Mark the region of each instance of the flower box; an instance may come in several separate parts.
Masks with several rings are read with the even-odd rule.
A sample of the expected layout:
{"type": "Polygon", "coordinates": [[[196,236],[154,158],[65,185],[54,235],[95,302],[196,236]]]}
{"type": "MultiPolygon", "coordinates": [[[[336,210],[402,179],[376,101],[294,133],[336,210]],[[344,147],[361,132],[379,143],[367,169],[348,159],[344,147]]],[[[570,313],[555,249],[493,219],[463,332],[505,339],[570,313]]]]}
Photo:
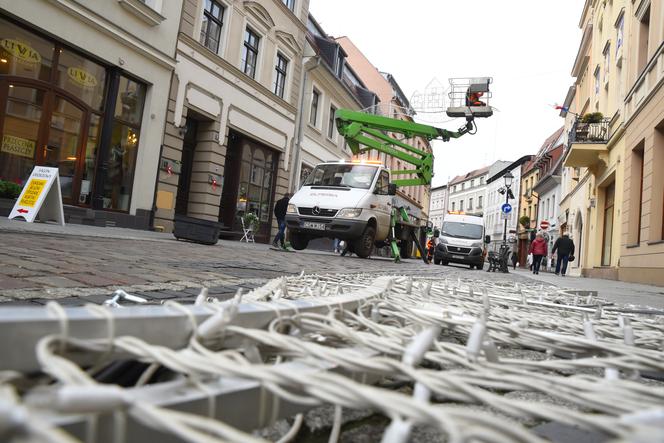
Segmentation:
{"type": "Polygon", "coordinates": [[[206,220],[180,215],[175,215],[174,222],[175,226],[173,234],[178,240],[182,239],[208,245],[213,245],[217,243],[222,226],[220,222],[206,220]]]}

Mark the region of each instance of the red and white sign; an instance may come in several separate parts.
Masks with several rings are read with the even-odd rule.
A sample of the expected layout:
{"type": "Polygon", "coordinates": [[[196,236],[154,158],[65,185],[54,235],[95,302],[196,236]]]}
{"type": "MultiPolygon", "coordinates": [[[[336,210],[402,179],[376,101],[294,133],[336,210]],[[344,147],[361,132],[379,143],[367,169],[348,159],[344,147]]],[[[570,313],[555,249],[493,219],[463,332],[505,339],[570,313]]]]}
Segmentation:
{"type": "Polygon", "coordinates": [[[540,223],[540,228],[544,230],[548,229],[550,225],[551,224],[547,221],[545,220],[540,223]]]}
{"type": "Polygon", "coordinates": [[[11,219],[19,217],[31,223],[38,217],[40,221],[54,221],[60,225],[64,225],[64,218],[58,168],[36,166],[32,172],[13,208],[8,218],[11,219]]]}

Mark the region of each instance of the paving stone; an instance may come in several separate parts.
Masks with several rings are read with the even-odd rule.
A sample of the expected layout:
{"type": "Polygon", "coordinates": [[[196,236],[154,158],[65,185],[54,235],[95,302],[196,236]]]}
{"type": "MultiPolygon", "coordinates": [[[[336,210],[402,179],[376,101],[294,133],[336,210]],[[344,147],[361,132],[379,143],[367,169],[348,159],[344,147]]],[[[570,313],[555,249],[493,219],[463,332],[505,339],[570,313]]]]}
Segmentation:
{"type": "Polygon", "coordinates": [[[124,274],[125,275],[115,273],[107,272],[106,273],[104,268],[104,272],[100,275],[103,277],[117,282],[116,284],[134,285],[145,284],[147,281],[144,279],[136,276],[124,274]]]}
{"type": "Polygon", "coordinates": [[[23,279],[11,277],[2,277],[0,280],[0,291],[5,290],[19,289],[28,288],[37,288],[42,285],[32,282],[23,279]]]}
{"type": "Polygon", "coordinates": [[[4,306],[21,307],[25,306],[28,307],[37,307],[42,305],[37,303],[36,303],[31,300],[24,300],[10,299],[6,297],[0,297],[0,307],[4,306]]]}
{"type": "Polygon", "coordinates": [[[68,288],[77,287],[81,286],[81,283],[77,281],[71,280],[61,276],[45,276],[41,277],[29,277],[24,280],[35,282],[40,284],[40,286],[52,287],[63,288],[68,288]]]}
{"type": "Polygon", "coordinates": [[[5,275],[12,277],[27,277],[40,275],[40,273],[38,272],[9,264],[4,265],[0,266],[0,274],[5,275]]]}
{"type": "Polygon", "coordinates": [[[116,285],[120,283],[114,280],[105,277],[101,275],[91,274],[78,273],[76,274],[67,274],[67,278],[80,282],[87,286],[99,287],[116,285]]]}
{"type": "MultiPolygon", "coordinates": [[[[82,306],[87,302],[79,297],[64,297],[55,299],[58,303],[64,306],[82,306]]],[[[36,304],[41,305],[45,305],[49,302],[54,300],[50,299],[32,299],[31,301],[36,304]]]]}

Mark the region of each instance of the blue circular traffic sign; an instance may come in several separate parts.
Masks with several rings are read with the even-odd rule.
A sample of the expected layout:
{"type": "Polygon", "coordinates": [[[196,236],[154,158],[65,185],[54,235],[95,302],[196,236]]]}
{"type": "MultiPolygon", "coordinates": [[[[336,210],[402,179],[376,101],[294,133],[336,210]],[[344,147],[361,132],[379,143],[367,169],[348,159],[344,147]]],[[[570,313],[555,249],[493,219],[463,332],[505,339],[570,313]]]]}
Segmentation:
{"type": "Polygon", "coordinates": [[[512,210],[512,206],[508,203],[506,203],[501,206],[501,208],[502,212],[506,214],[511,212],[512,210]]]}

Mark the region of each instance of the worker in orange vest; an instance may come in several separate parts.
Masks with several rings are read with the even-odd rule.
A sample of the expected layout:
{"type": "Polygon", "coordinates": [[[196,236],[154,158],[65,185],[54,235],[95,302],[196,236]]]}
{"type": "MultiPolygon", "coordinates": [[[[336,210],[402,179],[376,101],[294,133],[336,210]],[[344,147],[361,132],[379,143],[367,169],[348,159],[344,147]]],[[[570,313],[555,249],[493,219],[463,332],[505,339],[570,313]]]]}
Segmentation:
{"type": "Polygon", "coordinates": [[[436,246],[437,240],[440,235],[440,231],[436,228],[433,232],[433,236],[428,239],[427,242],[427,259],[428,263],[431,263],[433,258],[435,246],[436,246]]]}
{"type": "Polygon", "coordinates": [[[469,88],[466,94],[466,106],[486,106],[486,103],[480,100],[478,99],[483,96],[483,92],[470,92],[470,88],[469,88]]]}

